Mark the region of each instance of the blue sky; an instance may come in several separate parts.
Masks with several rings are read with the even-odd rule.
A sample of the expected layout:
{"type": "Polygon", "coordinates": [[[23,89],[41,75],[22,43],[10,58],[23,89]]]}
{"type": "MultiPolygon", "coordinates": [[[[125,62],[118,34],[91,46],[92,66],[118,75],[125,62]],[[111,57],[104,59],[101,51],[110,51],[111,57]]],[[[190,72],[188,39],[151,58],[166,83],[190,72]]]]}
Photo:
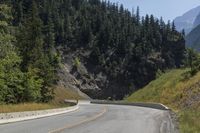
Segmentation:
{"type": "Polygon", "coordinates": [[[191,9],[200,5],[200,0],[109,0],[112,2],[119,2],[121,5],[121,2],[124,6],[125,7],[131,10],[132,10],[133,7],[135,10],[138,5],[140,8],[141,15],[147,14],[152,14],[159,18],[162,16],[166,22],[168,20],[173,20],[175,17],[180,16],[187,11],[191,9]]]}

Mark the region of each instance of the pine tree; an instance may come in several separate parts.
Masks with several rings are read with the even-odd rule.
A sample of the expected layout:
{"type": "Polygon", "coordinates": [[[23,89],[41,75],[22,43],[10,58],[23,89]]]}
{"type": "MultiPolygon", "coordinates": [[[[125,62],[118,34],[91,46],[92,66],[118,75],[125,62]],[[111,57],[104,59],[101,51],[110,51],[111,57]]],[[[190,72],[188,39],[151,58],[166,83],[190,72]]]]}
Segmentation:
{"type": "Polygon", "coordinates": [[[184,28],[181,32],[182,36],[185,37],[185,31],[184,28]]]}
{"type": "MultiPolygon", "coordinates": [[[[155,78],[158,69],[163,70],[171,68],[180,67],[184,58],[185,43],[183,35],[177,32],[173,26],[173,24],[165,24],[162,18],[159,20],[153,17],[153,15],[144,17],[140,16],[140,11],[138,6],[136,13],[131,13],[122,6],[108,1],[94,0],[51,0],[37,1],[35,2],[30,0],[24,1],[17,1],[12,1],[12,5],[17,5],[18,8],[13,8],[14,16],[14,25],[20,25],[20,33],[16,27],[16,30],[19,34],[17,46],[19,48],[22,59],[21,67],[29,81],[26,82],[26,86],[40,90],[41,100],[45,102],[52,98],[52,90],[49,90],[54,83],[55,85],[56,71],[59,67],[60,57],[57,49],[64,51],[69,50],[71,54],[75,51],[86,51],[89,55],[83,58],[84,62],[90,66],[90,64],[94,65],[91,71],[97,73],[102,72],[108,79],[108,83],[102,87],[106,95],[103,97],[112,96],[116,98],[121,98],[129,92],[126,88],[132,88],[126,85],[132,85],[134,89],[140,88],[155,78]],[[114,94],[111,93],[111,89],[115,83],[119,83],[120,80],[120,84],[114,89],[112,89],[114,94]],[[40,84],[35,85],[35,78],[36,79],[40,79],[40,84]],[[140,82],[141,79],[145,82],[140,82]],[[30,82],[32,79],[34,82],[30,82]]],[[[26,92],[31,99],[34,99],[30,92],[39,92],[30,90],[26,92]]]]}
{"type": "Polygon", "coordinates": [[[42,27],[42,23],[38,15],[38,9],[36,4],[34,0],[32,3],[31,10],[30,8],[28,16],[26,19],[25,23],[21,28],[19,34],[17,38],[18,40],[18,44],[21,54],[21,55],[23,58],[22,67],[24,71],[27,71],[29,67],[34,67],[32,68],[39,66],[39,64],[37,64],[37,62],[43,55],[43,38],[41,29],[42,27]]]}
{"type": "Polygon", "coordinates": [[[172,23],[172,31],[175,32],[176,31],[176,27],[174,21],[172,23]]]}
{"type": "Polygon", "coordinates": [[[21,31],[18,36],[18,44],[22,58],[23,56],[22,67],[23,71],[30,73],[35,72],[33,75],[40,78],[42,82],[41,91],[41,100],[43,101],[47,101],[51,99],[52,92],[49,90],[49,86],[53,83],[52,78],[54,74],[54,70],[50,64],[50,60],[53,49],[54,45],[53,38],[52,27],[51,21],[48,22],[48,26],[47,31],[48,29],[47,37],[52,37],[50,42],[48,41],[46,42],[47,44],[45,48],[44,42],[44,38],[42,34],[42,29],[43,27],[41,19],[40,21],[37,5],[35,1],[32,1],[31,9],[29,11],[28,17],[24,25],[21,29],[21,31]],[[43,49],[47,49],[47,51],[45,50],[43,49]]]}
{"type": "Polygon", "coordinates": [[[0,4],[0,52],[0,103],[16,103],[25,101],[23,96],[24,92],[27,88],[24,87],[24,74],[20,71],[20,67],[21,59],[18,55],[15,46],[12,44],[16,41],[14,37],[11,33],[11,18],[12,20],[11,13],[11,8],[4,4],[0,4]]]}
{"type": "Polygon", "coordinates": [[[140,11],[139,7],[137,7],[136,16],[136,24],[138,25],[140,22],[140,11]]]}

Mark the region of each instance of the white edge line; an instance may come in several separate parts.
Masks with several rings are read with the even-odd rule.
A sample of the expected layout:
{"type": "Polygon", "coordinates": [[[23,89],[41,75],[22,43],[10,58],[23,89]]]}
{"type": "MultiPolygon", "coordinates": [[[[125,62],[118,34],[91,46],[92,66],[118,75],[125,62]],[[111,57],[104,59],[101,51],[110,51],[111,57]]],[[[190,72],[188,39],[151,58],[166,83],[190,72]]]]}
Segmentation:
{"type": "Polygon", "coordinates": [[[75,111],[79,109],[79,105],[77,105],[73,107],[66,108],[66,110],[58,112],[53,113],[49,113],[41,115],[31,116],[19,118],[14,118],[10,119],[0,120],[0,124],[6,124],[16,122],[24,121],[36,119],[47,117],[58,115],[71,112],[75,111]]]}

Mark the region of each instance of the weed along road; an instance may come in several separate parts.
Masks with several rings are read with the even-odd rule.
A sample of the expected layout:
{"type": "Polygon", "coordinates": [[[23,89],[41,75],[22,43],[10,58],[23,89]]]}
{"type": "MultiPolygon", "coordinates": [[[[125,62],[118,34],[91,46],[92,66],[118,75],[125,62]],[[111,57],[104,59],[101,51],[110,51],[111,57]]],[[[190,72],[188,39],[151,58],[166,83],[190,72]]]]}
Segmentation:
{"type": "Polygon", "coordinates": [[[72,112],[55,116],[38,119],[20,122],[5,124],[0,126],[0,133],[174,133],[173,129],[173,125],[168,111],[161,110],[149,108],[132,106],[118,105],[94,104],[84,103],[86,104],[80,104],[79,110],[72,112]]]}

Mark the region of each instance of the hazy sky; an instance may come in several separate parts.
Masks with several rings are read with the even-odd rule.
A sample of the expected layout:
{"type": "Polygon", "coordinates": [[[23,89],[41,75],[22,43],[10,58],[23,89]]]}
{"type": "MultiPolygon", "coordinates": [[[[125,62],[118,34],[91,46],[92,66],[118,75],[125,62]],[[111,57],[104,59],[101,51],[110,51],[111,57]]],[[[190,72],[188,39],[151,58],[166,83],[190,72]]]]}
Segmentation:
{"type": "Polygon", "coordinates": [[[140,8],[140,10],[142,15],[146,14],[146,13],[155,15],[157,17],[163,16],[164,20],[173,20],[175,17],[180,16],[187,11],[191,9],[200,5],[200,0],[109,0],[112,2],[116,2],[123,3],[124,6],[129,9],[130,9],[131,11],[133,6],[135,10],[138,5],[140,8]]]}

